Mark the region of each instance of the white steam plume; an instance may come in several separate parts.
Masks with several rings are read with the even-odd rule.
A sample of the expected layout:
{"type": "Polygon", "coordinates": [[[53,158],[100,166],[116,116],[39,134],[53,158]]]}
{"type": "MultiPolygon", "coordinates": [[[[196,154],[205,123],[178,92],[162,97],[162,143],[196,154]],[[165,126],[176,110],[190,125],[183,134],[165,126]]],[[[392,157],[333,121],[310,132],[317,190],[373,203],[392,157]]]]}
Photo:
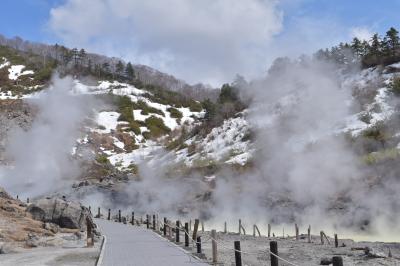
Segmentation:
{"type": "Polygon", "coordinates": [[[31,127],[27,132],[19,128],[15,129],[9,137],[9,141],[7,149],[7,155],[13,160],[12,167],[4,171],[3,176],[0,176],[1,184],[12,193],[28,197],[32,197],[55,191],[61,188],[79,173],[79,169],[76,163],[71,159],[71,152],[76,140],[79,135],[79,130],[83,121],[89,113],[90,108],[86,98],[85,102],[81,97],[71,96],[69,93],[73,85],[73,80],[69,77],[61,78],[54,76],[50,87],[45,92],[41,93],[39,99],[32,99],[31,103],[38,106],[38,112],[31,127]]]}

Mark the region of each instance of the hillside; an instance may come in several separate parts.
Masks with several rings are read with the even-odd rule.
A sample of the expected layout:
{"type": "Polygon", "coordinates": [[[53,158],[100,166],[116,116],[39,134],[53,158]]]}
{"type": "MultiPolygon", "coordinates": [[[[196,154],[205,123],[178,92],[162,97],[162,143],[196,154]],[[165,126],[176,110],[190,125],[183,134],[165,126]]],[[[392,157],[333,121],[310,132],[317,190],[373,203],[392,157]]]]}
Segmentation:
{"type": "MultiPolygon", "coordinates": [[[[39,133],[53,122],[57,127],[42,132],[68,132],[69,137],[74,136],[72,146],[60,145],[70,142],[63,138],[52,140],[61,151],[68,150],[68,156],[54,155],[62,166],[50,172],[58,177],[46,176],[50,184],[46,191],[58,194],[64,193],[89,203],[99,204],[106,208],[116,207],[133,208],[139,212],[152,211],[195,215],[211,219],[221,212],[232,219],[249,211],[238,204],[243,200],[257,209],[268,210],[268,220],[276,223],[308,220],[317,213],[325,214],[316,224],[327,223],[333,228],[344,227],[376,233],[381,216],[386,223],[392,219],[397,206],[392,192],[398,188],[400,128],[398,121],[398,78],[400,67],[398,62],[363,66],[361,57],[338,62],[337,58],[277,59],[265,77],[249,82],[239,77],[233,82],[209,94],[202,87],[200,95],[179,89],[162,79],[143,81],[144,74],[130,79],[126,73],[120,75],[111,72],[96,74],[83,64],[64,63],[55,57],[44,64],[39,56],[9,47],[2,46],[0,50],[0,122],[7,126],[1,129],[0,157],[5,173],[12,170],[14,162],[34,160],[21,154],[24,149],[15,144],[14,128],[22,128],[25,133],[37,128],[39,133]],[[48,106],[39,100],[66,86],[68,94],[53,98],[67,103],[56,103],[47,112],[58,114],[54,117],[40,111],[48,106]],[[61,120],[79,125],[78,132],[64,130],[61,120]],[[344,213],[332,223],[328,219],[330,213],[344,213]],[[77,113],[78,120],[71,120],[75,109],[83,108],[87,111],[77,113]],[[57,70],[61,78],[51,77],[52,70],[57,70]],[[379,206],[390,206],[383,216],[379,206]],[[365,195],[371,195],[377,202],[367,199],[365,195]],[[9,150],[8,140],[16,147],[9,150]],[[212,100],[203,100],[206,94],[212,100]],[[163,188],[159,194],[154,188],[163,188]],[[230,202],[225,201],[228,194],[230,202]]],[[[46,136],[38,145],[34,139],[23,142],[36,144],[31,151],[38,151],[38,158],[52,159],[45,156],[52,149],[40,151],[46,145],[46,136]]],[[[48,171],[44,168],[32,175],[33,180],[42,180],[42,175],[48,171]]],[[[260,213],[253,218],[255,222],[266,218],[260,213]]],[[[148,73],[159,73],[144,67],[148,73]]],[[[135,73],[141,73],[135,65],[135,73]]]]}

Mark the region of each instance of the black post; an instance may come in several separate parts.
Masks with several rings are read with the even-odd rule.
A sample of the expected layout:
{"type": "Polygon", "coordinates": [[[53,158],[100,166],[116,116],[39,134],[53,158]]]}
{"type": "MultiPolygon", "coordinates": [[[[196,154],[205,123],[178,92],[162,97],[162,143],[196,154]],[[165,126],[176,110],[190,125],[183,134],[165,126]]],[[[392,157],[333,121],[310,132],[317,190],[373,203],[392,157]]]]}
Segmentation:
{"type": "Polygon", "coordinates": [[[236,266],[242,266],[241,251],[240,245],[240,241],[234,241],[235,256],[235,260],[236,266]]]}
{"type": "Polygon", "coordinates": [[[271,241],[270,244],[270,252],[273,253],[270,255],[271,265],[272,266],[278,266],[278,258],[275,256],[273,254],[278,255],[278,245],[276,241],[271,241]]]}
{"type": "Polygon", "coordinates": [[[189,234],[188,236],[189,230],[189,223],[185,222],[185,247],[189,247],[189,234]]]}
{"type": "Polygon", "coordinates": [[[108,209],[108,215],[107,219],[110,220],[111,216],[111,209],[108,209]]]}
{"type": "Polygon", "coordinates": [[[343,260],[341,256],[334,256],[332,259],[332,265],[335,266],[343,266],[343,260]]]}
{"type": "Polygon", "coordinates": [[[101,216],[100,207],[98,207],[98,218],[102,217],[101,216]]]}
{"type": "Polygon", "coordinates": [[[16,199],[18,200],[19,199],[19,195],[17,195],[16,199]]]}
{"type": "MultiPolygon", "coordinates": [[[[89,206],[89,213],[91,213],[91,206],[89,206]]],[[[29,197],[27,200],[28,204],[29,202],[29,197]]]]}
{"type": "Polygon", "coordinates": [[[200,254],[202,253],[201,242],[201,238],[199,235],[197,238],[196,245],[197,249],[197,253],[200,254]]]}
{"type": "Polygon", "coordinates": [[[180,238],[179,225],[179,221],[176,221],[176,226],[175,230],[176,242],[178,243],[180,242],[180,238]]]}
{"type": "Polygon", "coordinates": [[[334,235],[335,241],[335,246],[337,249],[338,245],[338,238],[337,234],[334,235]]]}
{"type": "Polygon", "coordinates": [[[164,220],[163,233],[165,237],[167,233],[167,219],[168,218],[164,217],[164,220]]]}
{"type": "Polygon", "coordinates": [[[121,215],[121,210],[119,210],[118,215],[118,220],[121,224],[122,220],[121,215]]]}
{"type": "Polygon", "coordinates": [[[150,225],[148,224],[150,223],[149,216],[150,215],[146,214],[146,224],[148,230],[150,225]]]}
{"type": "Polygon", "coordinates": [[[153,230],[156,230],[156,215],[153,215],[153,230]]]}
{"type": "Polygon", "coordinates": [[[134,225],[134,212],[132,212],[131,220],[131,224],[134,225]]]}

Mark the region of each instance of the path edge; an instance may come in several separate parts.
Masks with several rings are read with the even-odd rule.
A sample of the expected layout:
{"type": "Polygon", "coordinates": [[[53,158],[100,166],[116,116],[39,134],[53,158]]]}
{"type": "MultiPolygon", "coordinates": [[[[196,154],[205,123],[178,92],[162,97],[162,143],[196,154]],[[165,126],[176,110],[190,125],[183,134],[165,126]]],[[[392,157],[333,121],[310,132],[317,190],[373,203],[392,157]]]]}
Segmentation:
{"type": "Polygon", "coordinates": [[[95,266],[99,266],[103,263],[102,262],[104,255],[105,248],[106,242],[106,237],[104,234],[103,237],[102,243],[100,249],[100,253],[97,259],[95,266]]]}

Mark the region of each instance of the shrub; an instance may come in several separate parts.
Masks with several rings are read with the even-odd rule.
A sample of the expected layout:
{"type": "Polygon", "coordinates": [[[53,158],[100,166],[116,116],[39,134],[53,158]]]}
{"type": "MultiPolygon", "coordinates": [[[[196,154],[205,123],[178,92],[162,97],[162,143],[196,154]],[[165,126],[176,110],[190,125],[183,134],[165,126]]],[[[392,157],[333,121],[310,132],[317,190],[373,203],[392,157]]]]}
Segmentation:
{"type": "Polygon", "coordinates": [[[150,130],[150,135],[148,135],[152,138],[157,138],[170,132],[172,130],[166,126],[165,125],[162,119],[154,116],[151,116],[145,120],[146,127],[150,130]]]}
{"type": "Polygon", "coordinates": [[[399,157],[399,150],[395,148],[390,148],[392,149],[386,149],[379,151],[370,153],[362,157],[362,160],[367,164],[372,165],[370,164],[375,164],[384,161],[389,160],[393,160],[399,157]]]}
{"type": "Polygon", "coordinates": [[[120,114],[118,121],[125,121],[130,123],[134,121],[133,112],[133,108],[131,107],[125,107],[119,110],[120,114]]]}
{"type": "Polygon", "coordinates": [[[109,161],[106,155],[99,155],[96,157],[96,161],[101,164],[108,164],[109,162],[109,161]]]}
{"type": "Polygon", "coordinates": [[[135,103],[133,103],[133,108],[137,110],[139,109],[142,110],[141,113],[143,115],[147,115],[151,113],[158,114],[163,116],[165,115],[162,110],[160,110],[156,108],[150,106],[145,102],[141,100],[140,100],[135,103]]]}
{"type": "Polygon", "coordinates": [[[140,135],[141,133],[140,126],[141,126],[138,122],[134,121],[131,121],[129,124],[129,130],[133,132],[137,135],[140,135]]]}
{"type": "Polygon", "coordinates": [[[400,96],[400,77],[397,77],[393,78],[393,80],[390,85],[390,89],[396,96],[400,96]]]}
{"type": "Polygon", "coordinates": [[[170,107],[167,109],[168,113],[169,111],[172,118],[181,119],[183,116],[181,112],[177,109],[173,107],[170,107]]]}
{"type": "Polygon", "coordinates": [[[201,103],[193,100],[190,100],[189,102],[189,106],[188,106],[191,112],[201,112],[203,110],[202,105],[201,103]]]}

